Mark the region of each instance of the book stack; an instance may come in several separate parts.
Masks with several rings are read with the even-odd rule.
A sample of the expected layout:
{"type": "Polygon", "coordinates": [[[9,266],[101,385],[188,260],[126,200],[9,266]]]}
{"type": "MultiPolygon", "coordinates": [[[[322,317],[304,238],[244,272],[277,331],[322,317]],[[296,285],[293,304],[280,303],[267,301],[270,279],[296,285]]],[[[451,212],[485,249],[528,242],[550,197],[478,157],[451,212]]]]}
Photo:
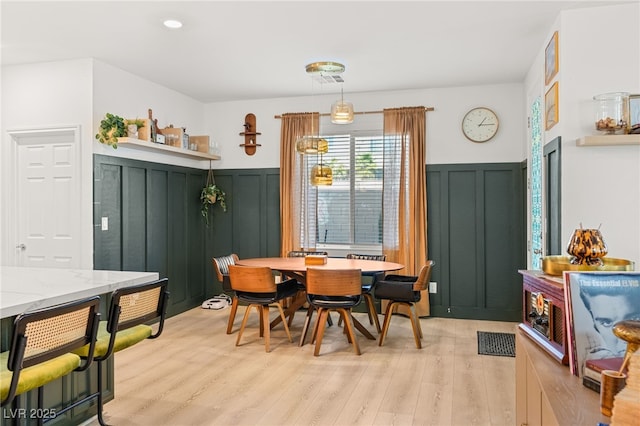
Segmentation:
{"type": "Polygon", "coordinates": [[[601,374],[602,370],[611,370],[618,371],[622,365],[623,359],[622,357],[613,357],[615,358],[591,359],[586,360],[583,371],[583,385],[592,390],[599,393],[600,392],[601,374]]]}
{"type": "Polygon", "coordinates": [[[611,426],[615,426],[638,425],[640,421],[638,417],[640,412],[640,351],[636,351],[630,360],[627,374],[626,387],[615,396],[613,408],[611,426]]]}

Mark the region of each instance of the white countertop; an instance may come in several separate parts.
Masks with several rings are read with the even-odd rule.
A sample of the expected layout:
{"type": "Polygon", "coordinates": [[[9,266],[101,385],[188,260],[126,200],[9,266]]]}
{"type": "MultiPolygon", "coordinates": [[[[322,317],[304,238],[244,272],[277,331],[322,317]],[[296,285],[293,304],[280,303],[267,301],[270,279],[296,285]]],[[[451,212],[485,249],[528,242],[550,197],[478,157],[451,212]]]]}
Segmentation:
{"type": "Polygon", "coordinates": [[[26,311],[42,308],[92,296],[110,293],[119,288],[144,283],[158,279],[160,275],[156,272],[137,272],[41,268],[29,268],[0,266],[0,318],[10,317],[26,311]]]}

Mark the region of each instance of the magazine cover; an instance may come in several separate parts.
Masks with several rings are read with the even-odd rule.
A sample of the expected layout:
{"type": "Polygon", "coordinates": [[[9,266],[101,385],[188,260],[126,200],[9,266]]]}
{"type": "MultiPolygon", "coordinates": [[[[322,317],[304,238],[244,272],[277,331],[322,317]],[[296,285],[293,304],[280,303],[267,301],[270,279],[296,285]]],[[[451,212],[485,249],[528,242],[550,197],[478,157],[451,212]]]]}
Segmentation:
{"type": "Polygon", "coordinates": [[[613,326],[618,322],[624,320],[640,320],[640,272],[565,272],[566,307],[568,324],[568,336],[569,352],[574,355],[570,361],[570,366],[573,373],[582,378],[585,361],[589,359],[597,359],[623,357],[626,350],[626,342],[613,335],[613,326]]]}

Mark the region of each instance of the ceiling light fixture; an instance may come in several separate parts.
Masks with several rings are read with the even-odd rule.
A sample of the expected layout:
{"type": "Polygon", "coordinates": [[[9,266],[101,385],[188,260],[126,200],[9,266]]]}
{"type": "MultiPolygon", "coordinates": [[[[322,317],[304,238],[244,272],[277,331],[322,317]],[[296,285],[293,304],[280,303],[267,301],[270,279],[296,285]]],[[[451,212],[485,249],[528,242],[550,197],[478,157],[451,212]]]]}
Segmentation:
{"type": "Polygon", "coordinates": [[[168,19],[163,22],[164,26],[171,29],[178,29],[182,27],[184,25],[180,21],[172,19],[168,19]]]}
{"type": "Polygon", "coordinates": [[[341,99],[332,104],[331,111],[331,122],[335,124],[351,124],[354,120],[354,113],[353,104],[350,102],[345,102],[344,99],[342,86],[341,88],[341,99]]]}

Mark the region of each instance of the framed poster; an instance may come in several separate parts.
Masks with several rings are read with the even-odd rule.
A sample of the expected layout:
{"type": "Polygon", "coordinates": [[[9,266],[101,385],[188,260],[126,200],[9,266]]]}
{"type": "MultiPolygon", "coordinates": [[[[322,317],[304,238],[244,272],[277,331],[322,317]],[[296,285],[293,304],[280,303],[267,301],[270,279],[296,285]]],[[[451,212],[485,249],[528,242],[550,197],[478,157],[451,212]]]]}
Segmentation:
{"type": "Polygon", "coordinates": [[[559,68],[558,53],[558,32],[556,31],[553,35],[546,48],[545,49],[545,85],[549,84],[557,73],[559,68]]]}
{"type": "Polygon", "coordinates": [[[585,361],[592,359],[602,359],[624,357],[627,345],[625,341],[614,335],[613,328],[617,322],[624,320],[640,320],[640,272],[565,272],[564,276],[565,286],[565,314],[567,318],[568,338],[568,344],[570,348],[570,367],[572,372],[582,378],[585,361]]]}
{"type": "Polygon", "coordinates": [[[551,129],[554,125],[558,123],[559,119],[558,102],[558,82],[555,82],[551,87],[545,94],[545,130],[551,129]]]}

